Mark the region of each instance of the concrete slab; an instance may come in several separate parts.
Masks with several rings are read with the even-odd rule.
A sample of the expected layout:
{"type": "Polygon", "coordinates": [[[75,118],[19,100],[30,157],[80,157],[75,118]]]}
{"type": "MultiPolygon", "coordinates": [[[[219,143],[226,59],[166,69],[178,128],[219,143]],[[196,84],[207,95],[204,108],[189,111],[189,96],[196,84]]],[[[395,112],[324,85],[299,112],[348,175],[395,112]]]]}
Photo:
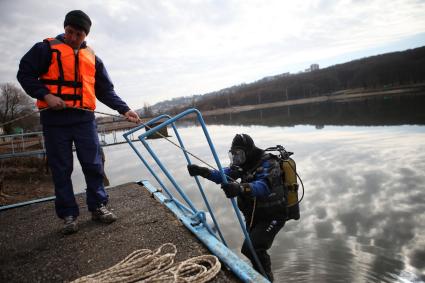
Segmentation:
{"type": "MultiPolygon", "coordinates": [[[[94,273],[107,268],[117,263],[135,250],[144,248],[153,250],[165,243],[170,242],[177,246],[176,263],[192,257],[210,253],[197,238],[186,229],[174,216],[171,212],[151,197],[147,190],[135,183],[129,183],[108,189],[110,200],[109,207],[120,217],[115,223],[108,225],[98,223],[91,221],[84,195],[77,196],[77,200],[80,206],[79,232],[75,234],[66,236],[61,234],[62,221],[56,218],[54,210],[54,202],[50,201],[7,210],[0,212],[0,282],[64,282],[73,280],[85,275],[94,273]]],[[[231,272],[223,268],[213,282],[240,282],[231,272]]]]}

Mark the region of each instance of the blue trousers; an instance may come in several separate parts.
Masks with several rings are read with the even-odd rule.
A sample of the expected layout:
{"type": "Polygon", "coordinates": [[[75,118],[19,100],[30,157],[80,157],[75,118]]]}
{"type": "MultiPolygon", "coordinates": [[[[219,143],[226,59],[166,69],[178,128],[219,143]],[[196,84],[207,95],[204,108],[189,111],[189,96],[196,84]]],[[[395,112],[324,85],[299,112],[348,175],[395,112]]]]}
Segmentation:
{"type": "Polygon", "coordinates": [[[106,204],[108,201],[108,196],[104,188],[103,181],[103,175],[104,171],[102,162],[101,151],[97,133],[95,120],[87,122],[63,126],[43,125],[43,132],[45,141],[48,163],[51,170],[54,184],[56,197],[55,204],[56,213],[59,218],[63,218],[67,216],[72,216],[77,217],[79,214],[79,209],[75,199],[71,177],[73,169],[73,155],[72,146],[74,142],[76,153],[82,168],[87,186],[86,191],[86,198],[89,211],[93,211],[101,204],[106,204]]]}

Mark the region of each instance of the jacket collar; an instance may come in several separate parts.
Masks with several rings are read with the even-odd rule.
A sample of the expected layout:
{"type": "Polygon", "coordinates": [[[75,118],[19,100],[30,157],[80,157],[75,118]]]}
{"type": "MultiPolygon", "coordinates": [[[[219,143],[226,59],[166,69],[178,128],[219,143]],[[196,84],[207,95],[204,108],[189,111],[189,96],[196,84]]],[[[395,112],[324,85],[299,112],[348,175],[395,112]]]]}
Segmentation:
{"type": "MultiPolygon", "coordinates": [[[[56,38],[57,39],[61,41],[62,42],[64,42],[64,33],[57,35],[56,38]]],[[[80,49],[86,48],[87,46],[86,41],[85,41],[81,44],[80,49]]]]}

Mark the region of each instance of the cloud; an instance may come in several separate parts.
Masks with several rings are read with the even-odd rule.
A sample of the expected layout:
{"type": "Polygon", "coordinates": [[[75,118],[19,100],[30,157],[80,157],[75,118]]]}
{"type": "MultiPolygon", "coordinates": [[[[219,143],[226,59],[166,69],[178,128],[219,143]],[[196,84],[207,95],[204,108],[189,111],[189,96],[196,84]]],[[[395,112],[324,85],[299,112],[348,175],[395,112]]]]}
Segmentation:
{"type": "MultiPolygon", "coordinates": [[[[0,54],[4,60],[0,68],[0,77],[3,82],[14,81],[19,59],[34,43],[50,36],[54,36],[62,31],[63,16],[71,9],[82,9],[90,15],[93,25],[88,41],[105,63],[119,94],[134,107],[142,107],[145,102],[152,103],[173,97],[205,93],[244,82],[250,82],[266,76],[290,71],[295,72],[304,69],[312,63],[318,63],[324,66],[332,58],[356,59],[349,55],[360,51],[375,50],[425,32],[425,1],[397,0],[388,5],[384,0],[366,1],[305,1],[301,3],[285,1],[157,1],[60,1],[47,0],[41,5],[39,1],[29,0],[1,1],[0,54]]],[[[415,42],[418,46],[424,42],[415,42]]]]}
{"type": "Polygon", "coordinates": [[[333,226],[332,222],[328,221],[326,222],[317,222],[315,225],[316,233],[318,238],[332,238],[333,226]]]}

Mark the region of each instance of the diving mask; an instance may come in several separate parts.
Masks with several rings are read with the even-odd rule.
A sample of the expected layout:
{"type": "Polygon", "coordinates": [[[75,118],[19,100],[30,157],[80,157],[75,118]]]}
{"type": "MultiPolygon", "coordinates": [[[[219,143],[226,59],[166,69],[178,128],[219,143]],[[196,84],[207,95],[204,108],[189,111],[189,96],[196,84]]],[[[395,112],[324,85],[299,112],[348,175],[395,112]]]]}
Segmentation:
{"type": "Polygon", "coordinates": [[[244,164],[246,160],[246,155],[244,150],[240,149],[231,149],[228,154],[229,154],[230,162],[230,166],[234,165],[238,166],[244,164]]]}

